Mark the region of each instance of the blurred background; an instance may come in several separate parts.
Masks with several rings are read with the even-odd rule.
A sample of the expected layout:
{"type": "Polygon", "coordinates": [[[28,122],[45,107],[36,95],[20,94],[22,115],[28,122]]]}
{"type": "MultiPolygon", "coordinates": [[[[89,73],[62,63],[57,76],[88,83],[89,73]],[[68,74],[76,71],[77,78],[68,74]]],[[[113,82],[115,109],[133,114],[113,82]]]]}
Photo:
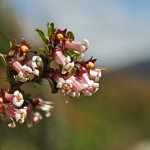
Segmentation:
{"type": "MultiPolygon", "coordinates": [[[[27,93],[33,91],[32,96],[37,95],[37,93],[42,93],[41,96],[46,100],[51,100],[55,102],[55,109],[51,117],[42,121],[38,124],[29,129],[24,125],[17,126],[14,130],[7,127],[8,122],[4,122],[0,123],[0,149],[5,150],[51,150],[124,150],[150,150],[150,61],[150,10],[150,0],[113,0],[91,0],[93,1],[79,0],[73,1],[65,0],[61,1],[57,0],[28,0],[24,1],[18,0],[0,0],[0,53],[7,53],[9,49],[9,41],[16,39],[21,40],[22,36],[33,45],[32,49],[36,49],[43,46],[35,30],[36,27],[46,30],[46,22],[53,22],[62,29],[67,28],[75,33],[77,41],[87,38],[90,42],[90,47],[85,55],[86,59],[92,56],[98,58],[97,65],[110,68],[108,72],[103,72],[103,76],[100,81],[100,90],[91,97],[87,97],[73,100],[66,104],[62,95],[52,95],[48,85],[41,87],[35,84],[35,86],[29,84],[23,87],[27,93]]],[[[1,88],[8,88],[8,84],[3,79],[5,72],[4,66],[0,65],[1,72],[0,85],[1,88]]]]}

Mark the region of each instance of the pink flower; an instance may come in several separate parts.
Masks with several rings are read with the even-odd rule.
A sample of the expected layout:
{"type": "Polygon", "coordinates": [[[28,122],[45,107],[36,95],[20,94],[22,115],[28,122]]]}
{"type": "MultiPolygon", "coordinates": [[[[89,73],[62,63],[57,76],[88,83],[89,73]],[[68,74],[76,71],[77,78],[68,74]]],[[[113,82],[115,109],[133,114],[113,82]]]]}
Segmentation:
{"type": "Polygon", "coordinates": [[[74,67],[74,62],[71,62],[70,56],[67,56],[65,62],[65,63],[62,68],[62,72],[61,70],[62,74],[70,73],[71,71],[74,67]]]}
{"type": "Polygon", "coordinates": [[[94,79],[95,82],[98,82],[101,76],[101,69],[96,68],[92,70],[91,68],[89,72],[90,78],[94,79]]]}
{"type": "Polygon", "coordinates": [[[84,73],[80,76],[80,80],[81,79],[83,83],[88,84],[90,86],[94,85],[93,84],[93,81],[89,79],[88,75],[86,74],[88,73],[84,73]]]}
{"type": "Polygon", "coordinates": [[[55,73],[55,76],[53,77],[54,79],[57,84],[56,86],[59,90],[61,92],[65,95],[70,93],[72,88],[72,81],[68,79],[66,81],[60,73],[55,73]]]}
{"type": "Polygon", "coordinates": [[[99,89],[99,83],[93,83],[93,85],[88,87],[84,92],[84,96],[90,96],[94,93],[99,89]]]}
{"type": "Polygon", "coordinates": [[[43,69],[43,64],[44,66],[42,58],[39,56],[34,56],[33,55],[32,60],[27,61],[26,64],[28,66],[33,69],[32,73],[37,76],[39,76],[40,71],[39,71],[42,67],[43,69]]]}
{"type": "Polygon", "coordinates": [[[34,77],[33,73],[31,72],[33,72],[31,68],[25,65],[22,66],[18,61],[13,61],[15,62],[12,62],[11,66],[11,70],[15,70],[18,74],[17,78],[18,78],[19,81],[24,82],[29,81],[27,80],[32,80],[34,77]]]}
{"type": "Polygon", "coordinates": [[[80,83],[80,82],[76,80],[76,79],[73,75],[68,79],[71,80],[72,84],[72,89],[74,92],[78,92],[83,89],[83,84],[80,83]]]}
{"type": "Polygon", "coordinates": [[[13,105],[9,104],[8,104],[6,108],[4,110],[5,115],[10,118],[12,122],[7,125],[12,128],[16,126],[15,122],[14,122],[13,118],[15,118],[16,122],[23,123],[24,122],[27,115],[27,107],[26,107],[19,109],[15,108],[13,105]]]}
{"type": "Polygon", "coordinates": [[[61,65],[65,65],[66,58],[61,51],[55,51],[54,53],[53,51],[53,56],[57,62],[57,63],[61,65]]]}
{"type": "Polygon", "coordinates": [[[40,112],[38,112],[38,110],[43,111],[45,112],[45,116],[48,117],[50,117],[51,113],[52,110],[54,109],[53,102],[47,101],[42,100],[40,97],[36,97],[36,98],[31,99],[30,103],[26,103],[28,115],[27,118],[28,118],[27,121],[28,119],[27,126],[30,127],[31,127],[33,123],[39,123],[42,118],[43,118],[40,112]]]}
{"type": "Polygon", "coordinates": [[[16,91],[12,94],[10,94],[6,91],[1,92],[0,95],[0,101],[3,103],[13,103],[13,105],[18,107],[22,106],[22,105],[24,101],[23,96],[18,90],[16,91]]]}
{"type": "Polygon", "coordinates": [[[71,41],[73,42],[67,41],[65,43],[65,48],[71,49],[72,50],[76,50],[82,53],[86,51],[87,50],[89,45],[89,41],[86,39],[82,40],[81,42],[77,42],[71,41]]]}

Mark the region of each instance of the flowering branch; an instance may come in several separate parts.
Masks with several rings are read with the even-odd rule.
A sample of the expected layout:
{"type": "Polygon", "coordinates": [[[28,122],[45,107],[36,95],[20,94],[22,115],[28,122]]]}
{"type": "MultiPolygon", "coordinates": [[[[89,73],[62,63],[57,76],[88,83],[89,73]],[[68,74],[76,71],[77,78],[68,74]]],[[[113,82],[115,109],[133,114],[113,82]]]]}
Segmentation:
{"type": "Polygon", "coordinates": [[[54,108],[53,103],[49,101],[45,101],[40,97],[31,98],[29,94],[25,94],[23,90],[20,89],[22,85],[28,82],[36,82],[42,85],[44,78],[48,80],[52,90],[52,93],[56,93],[61,92],[65,97],[67,103],[70,97],[75,98],[82,96],[90,96],[98,90],[99,86],[99,80],[101,76],[101,70],[105,69],[95,66],[96,59],[92,57],[86,61],[82,59],[84,54],[87,50],[89,46],[89,42],[86,38],[81,41],[77,42],[76,43],[74,34],[66,29],[62,30],[58,28],[55,28],[53,23],[47,23],[48,36],[39,28],[35,29],[43,41],[45,47],[38,49],[43,53],[39,55],[37,51],[33,51],[30,43],[23,39],[19,45],[16,41],[10,43],[10,50],[8,54],[0,54],[0,60],[6,68],[6,79],[10,85],[10,90],[1,89],[0,94],[0,119],[10,118],[11,122],[7,125],[10,127],[15,127],[17,122],[22,124],[26,120],[29,127],[34,123],[38,123],[42,118],[42,116],[38,110],[42,110],[46,113],[46,117],[49,117],[51,112],[54,108]],[[55,68],[52,64],[53,60],[57,65],[55,68]],[[29,53],[33,54],[30,59],[29,53]]]}

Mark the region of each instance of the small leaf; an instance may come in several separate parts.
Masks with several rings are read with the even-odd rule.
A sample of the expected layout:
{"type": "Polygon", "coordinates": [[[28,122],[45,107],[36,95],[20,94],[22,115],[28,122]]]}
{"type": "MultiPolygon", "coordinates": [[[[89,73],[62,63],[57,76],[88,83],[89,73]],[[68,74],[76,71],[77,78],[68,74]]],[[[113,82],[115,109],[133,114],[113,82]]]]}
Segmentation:
{"type": "Polygon", "coordinates": [[[72,42],[73,40],[74,42],[75,37],[74,33],[72,31],[68,31],[67,33],[67,37],[68,35],[72,42]]]}
{"type": "Polygon", "coordinates": [[[49,48],[47,44],[45,44],[45,50],[48,54],[49,52],[49,48]]]}
{"type": "Polygon", "coordinates": [[[7,66],[7,63],[3,55],[1,53],[0,55],[0,63],[1,61],[3,65],[7,66]]]}
{"type": "Polygon", "coordinates": [[[52,91],[52,93],[58,93],[58,89],[54,86],[54,84],[51,79],[48,79],[50,87],[51,87],[52,91]]]}
{"type": "Polygon", "coordinates": [[[44,32],[42,32],[44,31],[38,28],[36,28],[35,31],[37,31],[39,35],[42,39],[45,44],[48,44],[48,40],[49,41],[44,32]]]}
{"type": "Polygon", "coordinates": [[[49,23],[48,21],[47,26],[48,32],[48,36],[50,39],[52,35],[55,30],[54,27],[54,23],[49,23]]]}
{"type": "Polygon", "coordinates": [[[80,56],[81,54],[81,53],[75,50],[70,50],[69,52],[72,54],[77,55],[75,56],[80,56]]]}

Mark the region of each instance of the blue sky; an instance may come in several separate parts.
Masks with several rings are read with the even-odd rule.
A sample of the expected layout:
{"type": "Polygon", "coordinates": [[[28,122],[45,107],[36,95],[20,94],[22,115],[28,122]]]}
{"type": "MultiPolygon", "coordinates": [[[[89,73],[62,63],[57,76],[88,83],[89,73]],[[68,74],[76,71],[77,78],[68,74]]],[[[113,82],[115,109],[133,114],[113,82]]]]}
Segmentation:
{"type": "Polygon", "coordinates": [[[134,63],[150,58],[150,1],[146,0],[93,0],[89,1],[85,0],[76,0],[74,1],[68,0],[17,0],[5,0],[5,6],[9,5],[13,7],[17,17],[24,27],[24,37],[31,40],[33,43],[39,40],[35,31],[33,30],[38,27],[45,29],[47,21],[54,22],[59,27],[63,29],[67,27],[70,30],[74,31],[76,36],[76,40],[81,40],[85,38],[89,39],[90,43],[89,49],[86,55],[87,58],[92,55],[97,58],[99,63],[103,66],[106,66],[110,68],[115,68],[134,63]]]}

